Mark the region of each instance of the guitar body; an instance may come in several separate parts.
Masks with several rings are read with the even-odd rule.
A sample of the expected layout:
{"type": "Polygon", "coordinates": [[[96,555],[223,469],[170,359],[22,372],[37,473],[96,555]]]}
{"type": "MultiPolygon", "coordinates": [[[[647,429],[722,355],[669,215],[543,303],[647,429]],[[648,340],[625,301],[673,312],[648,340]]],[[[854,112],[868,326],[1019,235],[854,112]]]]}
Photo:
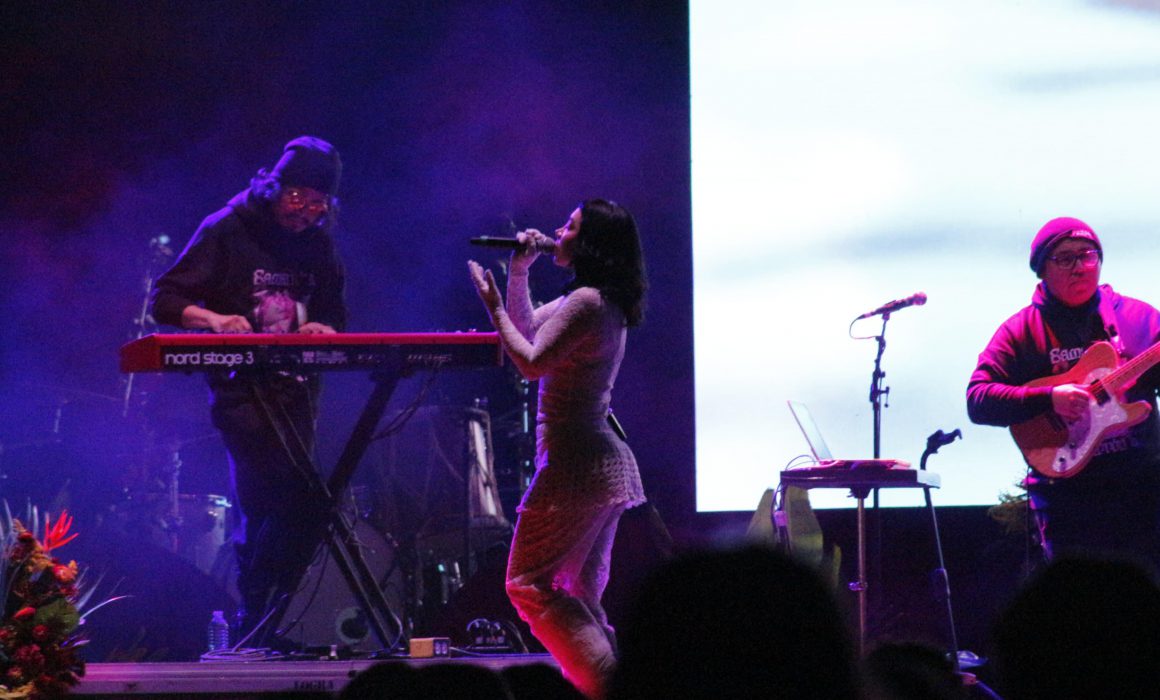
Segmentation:
{"type": "MultiPolygon", "coordinates": [[[[1082,470],[1094,455],[1095,449],[1106,436],[1125,429],[1144,420],[1152,409],[1146,401],[1123,403],[1119,394],[1109,389],[1101,399],[1094,396],[1089,402],[1089,410],[1083,418],[1069,424],[1052,410],[1027,421],[1011,426],[1010,431],[1029,466],[1045,477],[1056,478],[1069,478],[1082,470]]],[[[1090,347],[1073,367],[1063,374],[1050,376],[1027,383],[1026,387],[1055,386],[1066,384],[1091,385],[1116,369],[1119,359],[1113,347],[1107,342],[1099,342],[1090,347]]]]}

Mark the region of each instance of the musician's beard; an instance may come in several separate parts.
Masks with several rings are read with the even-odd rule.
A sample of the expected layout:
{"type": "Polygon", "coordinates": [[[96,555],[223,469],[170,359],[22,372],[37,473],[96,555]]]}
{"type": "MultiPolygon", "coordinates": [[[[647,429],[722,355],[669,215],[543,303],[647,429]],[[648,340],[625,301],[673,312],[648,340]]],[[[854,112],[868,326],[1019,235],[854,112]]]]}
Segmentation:
{"type": "Polygon", "coordinates": [[[279,211],[275,208],[274,215],[274,220],[280,228],[289,233],[297,235],[317,227],[321,222],[324,216],[312,216],[297,212],[291,211],[279,211]]]}
{"type": "Polygon", "coordinates": [[[301,234],[313,225],[303,217],[286,217],[278,222],[280,227],[286,231],[293,234],[301,234]]]}

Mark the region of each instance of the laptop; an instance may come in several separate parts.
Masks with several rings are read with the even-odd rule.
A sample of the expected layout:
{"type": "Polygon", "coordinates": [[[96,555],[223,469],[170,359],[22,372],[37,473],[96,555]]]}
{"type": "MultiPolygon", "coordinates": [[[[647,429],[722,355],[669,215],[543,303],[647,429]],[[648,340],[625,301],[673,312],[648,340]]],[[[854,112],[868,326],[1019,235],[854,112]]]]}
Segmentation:
{"type": "Polygon", "coordinates": [[[800,402],[789,400],[787,404],[807,443],[815,460],[815,465],[803,469],[825,469],[829,470],[848,469],[905,469],[911,467],[909,462],[893,459],[838,459],[834,458],[821,432],[807,406],[800,402]]]}

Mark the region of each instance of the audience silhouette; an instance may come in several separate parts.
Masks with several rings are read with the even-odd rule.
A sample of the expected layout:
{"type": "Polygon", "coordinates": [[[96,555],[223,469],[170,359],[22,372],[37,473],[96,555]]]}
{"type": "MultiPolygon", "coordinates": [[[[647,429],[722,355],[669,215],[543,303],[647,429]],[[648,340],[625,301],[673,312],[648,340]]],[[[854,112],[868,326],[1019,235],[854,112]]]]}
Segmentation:
{"type": "Polygon", "coordinates": [[[971,696],[962,676],[956,670],[954,664],[945,651],[924,643],[914,642],[886,642],[878,644],[862,661],[862,674],[865,700],[965,700],[971,696]]]}
{"type": "Polygon", "coordinates": [[[515,665],[504,668],[500,673],[506,684],[513,700],[585,700],[585,696],[568,681],[557,667],[542,663],[537,664],[515,665]]]}
{"type": "Polygon", "coordinates": [[[993,660],[998,674],[997,688],[1006,700],[1029,700],[1067,698],[1153,698],[1160,694],[1160,588],[1141,568],[1127,561],[1086,558],[1060,558],[1050,564],[1024,587],[1001,615],[995,627],[993,660]]]}
{"type": "Polygon", "coordinates": [[[830,590],[813,569],[769,548],[750,547],[741,549],[688,553],[663,565],[646,580],[620,631],[620,661],[607,693],[610,700],[757,698],[857,698],[858,690],[852,646],[846,623],[830,590]]]}
{"type": "MultiPolygon", "coordinates": [[[[961,700],[973,696],[945,652],[918,642],[881,643],[862,661],[860,675],[847,623],[831,589],[814,569],[779,551],[759,546],[736,549],[691,552],[665,563],[646,578],[621,627],[619,663],[608,687],[607,700],[821,698],[844,700],[961,700]]],[[[1160,693],[1160,587],[1142,568],[1123,560],[1062,558],[1051,563],[1016,595],[994,627],[993,661],[1001,696],[1007,700],[1150,698],[1160,693]]],[[[355,676],[339,695],[342,700],[377,698],[408,700],[577,700],[582,697],[553,666],[540,663],[497,670],[453,662],[416,666],[401,662],[382,662],[355,676]]]]}
{"type": "Polygon", "coordinates": [[[339,695],[340,700],[513,700],[502,677],[497,673],[485,667],[451,663],[439,663],[429,666],[415,667],[403,662],[386,661],[371,666],[354,677],[345,687],[339,695]]]}

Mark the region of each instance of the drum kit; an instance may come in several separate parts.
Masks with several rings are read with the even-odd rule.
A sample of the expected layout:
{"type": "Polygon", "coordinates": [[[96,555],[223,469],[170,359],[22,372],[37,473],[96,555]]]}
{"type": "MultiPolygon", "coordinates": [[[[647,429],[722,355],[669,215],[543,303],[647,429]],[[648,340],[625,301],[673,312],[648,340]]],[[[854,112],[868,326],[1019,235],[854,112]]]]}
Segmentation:
{"type": "Polygon", "coordinates": [[[124,415],[118,410],[119,397],[26,382],[14,387],[22,396],[5,398],[3,403],[15,413],[4,420],[5,434],[0,434],[0,495],[15,513],[23,512],[26,504],[54,514],[66,509],[75,515],[79,532],[112,527],[170,551],[211,576],[218,553],[226,540],[228,499],[219,493],[224,491],[225,469],[204,469],[206,460],[224,456],[215,435],[208,426],[196,426],[191,437],[173,437],[169,429],[134,414],[124,415]],[[192,456],[199,467],[190,482],[223,487],[206,493],[185,493],[180,487],[183,462],[192,456]]]}
{"type": "Polygon", "coordinates": [[[392,533],[404,561],[408,592],[404,609],[414,628],[427,632],[451,598],[478,569],[486,551],[498,543],[509,543],[512,527],[504,515],[495,473],[489,412],[480,407],[442,406],[421,406],[399,432],[387,437],[366,466],[367,477],[363,485],[375,501],[363,513],[380,531],[392,533]]]}
{"type": "MultiPolygon", "coordinates": [[[[219,436],[209,424],[204,390],[188,384],[169,392],[138,382],[128,417],[119,410],[120,398],[42,386],[22,388],[41,397],[22,417],[24,439],[18,441],[0,433],[0,495],[18,512],[26,502],[56,514],[63,508],[77,516],[76,529],[84,536],[110,530],[120,541],[145,543],[154,557],[158,552],[192,565],[214,586],[235,599],[233,547],[230,542],[232,505],[227,495],[227,458],[219,436]],[[206,421],[190,427],[190,415],[206,421]],[[183,428],[190,436],[173,435],[183,428]]],[[[487,550],[510,541],[511,525],[505,517],[495,476],[489,412],[478,407],[424,406],[396,433],[381,440],[367,456],[346,498],[362,553],[380,581],[388,602],[405,618],[409,633],[426,633],[478,567],[487,550]]],[[[376,641],[324,547],[300,586],[284,618],[290,639],[308,646],[343,645],[354,651],[372,651],[376,641]]]]}

